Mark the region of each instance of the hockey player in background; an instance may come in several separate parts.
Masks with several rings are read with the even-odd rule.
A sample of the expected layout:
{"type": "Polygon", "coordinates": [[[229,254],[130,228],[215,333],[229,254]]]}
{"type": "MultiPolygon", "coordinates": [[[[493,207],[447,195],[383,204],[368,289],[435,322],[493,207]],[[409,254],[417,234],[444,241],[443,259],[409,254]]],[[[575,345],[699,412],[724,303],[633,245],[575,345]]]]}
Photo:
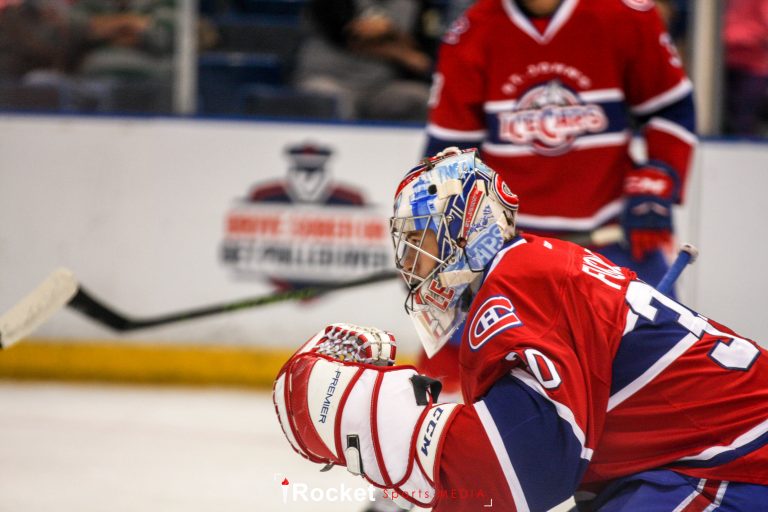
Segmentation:
{"type": "MultiPolygon", "coordinates": [[[[430,102],[427,155],[433,155],[447,146],[479,147],[484,159],[527,203],[517,222],[523,232],[572,240],[589,240],[593,231],[620,224],[625,240],[594,244],[590,247],[621,266],[633,268],[644,281],[657,284],[667,267],[664,251],[669,252],[673,230],[672,205],[682,201],[692,153],[696,140],[692,87],[673,42],[651,0],[479,0],[446,31],[439,53],[430,102]],[[644,155],[630,156],[630,143],[635,129],[647,148],[644,155]]],[[[431,376],[442,378],[450,392],[456,390],[456,344],[454,340],[438,357],[428,360],[422,356],[417,367],[431,376]]]]}
{"type": "Polygon", "coordinates": [[[569,238],[590,232],[607,224],[621,222],[627,244],[600,248],[600,252],[623,266],[632,267],[646,281],[656,283],[667,267],[659,249],[669,243],[672,227],[671,206],[682,201],[693,148],[696,142],[692,86],[682,67],[682,62],[652,0],[479,0],[447,31],[440,49],[432,90],[426,155],[433,155],[447,146],[479,147],[484,160],[526,199],[526,211],[518,218],[519,228],[529,233],[569,238]],[[647,145],[647,156],[633,159],[628,149],[635,129],[647,145]]]}
{"type": "Polygon", "coordinates": [[[315,335],[284,365],[273,388],[278,419],[292,447],[305,458],[318,463],[342,465],[393,495],[439,512],[479,510],[546,511],[574,494],[581,511],[756,511],[768,508],[768,353],[752,341],[678,303],[637,278],[636,274],[583,247],[561,240],[517,233],[518,199],[494,171],[481,162],[475,151],[449,151],[409,171],[398,187],[391,226],[399,268],[409,287],[406,308],[429,355],[438,352],[459,325],[466,323],[459,351],[464,404],[438,402],[435,381],[417,374],[412,366],[388,366],[395,356],[391,335],[378,329],[336,324],[315,335]]]}

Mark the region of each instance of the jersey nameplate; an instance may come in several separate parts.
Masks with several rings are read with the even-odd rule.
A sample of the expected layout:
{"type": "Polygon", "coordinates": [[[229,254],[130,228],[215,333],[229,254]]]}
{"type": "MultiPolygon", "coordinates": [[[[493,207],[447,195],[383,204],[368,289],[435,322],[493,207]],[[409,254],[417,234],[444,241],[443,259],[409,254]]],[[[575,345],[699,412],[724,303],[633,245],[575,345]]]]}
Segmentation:
{"type": "Polygon", "coordinates": [[[620,290],[622,286],[613,281],[625,281],[626,279],[621,270],[620,267],[607,264],[601,257],[586,248],[582,266],[582,271],[591,276],[596,278],[612,288],[620,290]]]}

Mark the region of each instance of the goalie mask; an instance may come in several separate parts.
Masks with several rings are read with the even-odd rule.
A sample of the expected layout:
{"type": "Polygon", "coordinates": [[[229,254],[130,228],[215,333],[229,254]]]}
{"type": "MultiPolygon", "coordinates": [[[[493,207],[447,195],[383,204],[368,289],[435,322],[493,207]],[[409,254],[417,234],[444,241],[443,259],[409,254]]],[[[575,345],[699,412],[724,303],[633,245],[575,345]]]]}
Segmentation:
{"type": "Polygon", "coordinates": [[[480,276],[502,247],[504,242],[514,237],[518,200],[498,175],[480,160],[474,149],[461,151],[456,148],[449,148],[408,172],[398,187],[390,227],[395,249],[397,267],[409,288],[405,306],[429,358],[443,347],[467,316],[463,298],[469,286],[480,276]]]}

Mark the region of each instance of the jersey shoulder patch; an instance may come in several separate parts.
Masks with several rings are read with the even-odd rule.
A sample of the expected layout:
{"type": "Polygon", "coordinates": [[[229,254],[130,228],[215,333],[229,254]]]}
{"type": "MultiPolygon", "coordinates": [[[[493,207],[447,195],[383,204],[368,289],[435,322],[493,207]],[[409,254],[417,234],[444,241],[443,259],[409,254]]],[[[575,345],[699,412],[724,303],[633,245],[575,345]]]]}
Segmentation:
{"type": "Polygon", "coordinates": [[[523,323],[517,314],[514,306],[509,298],[502,295],[495,295],[486,299],[478,308],[475,314],[470,320],[468,328],[468,340],[470,349],[474,351],[478,350],[490,340],[498,334],[511,328],[523,326],[523,323]]]}

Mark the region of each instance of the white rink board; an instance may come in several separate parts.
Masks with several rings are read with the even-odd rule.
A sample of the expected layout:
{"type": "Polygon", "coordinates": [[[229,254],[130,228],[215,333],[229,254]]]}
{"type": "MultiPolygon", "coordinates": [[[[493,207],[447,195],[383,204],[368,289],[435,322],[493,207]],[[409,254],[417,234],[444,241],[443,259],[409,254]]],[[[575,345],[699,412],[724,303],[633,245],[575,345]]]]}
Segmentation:
{"type": "MultiPolygon", "coordinates": [[[[309,140],[333,146],[335,154],[329,168],[334,180],[360,187],[384,220],[391,215],[391,199],[400,176],[417,162],[423,144],[421,130],[304,124],[193,122],[181,120],[71,119],[27,117],[0,117],[0,220],[0,262],[14,271],[0,273],[0,309],[5,309],[58,265],[68,266],[92,292],[121,310],[142,317],[272,292],[272,288],[261,281],[236,281],[219,260],[226,211],[256,182],[284,177],[288,164],[283,154],[286,145],[309,140]]],[[[413,337],[410,322],[402,312],[403,288],[396,280],[336,294],[308,304],[284,303],[130,334],[129,339],[296,346],[327,323],[342,321],[390,328],[406,346],[413,337]]],[[[104,339],[114,335],[71,311],[63,311],[40,329],[36,336],[104,339]]]]}
{"type": "Polygon", "coordinates": [[[279,428],[270,394],[212,389],[132,388],[10,383],[0,383],[0,490],[0,512],[133,512],[140,511],[185,512],[304,512],[361,512],[366,504],[348,493],[349,501],[335,501],[334,489],[360,489],[359,496],[365,499],[369,486],[340,467],[320,474],[320,466],[306,461],[293,452],[279,428]],[[283,497],[282,481],[285,477],[298,490],[283,497]],[[314,488],[321,489],[329,500],[309,501],[314,488]],[[308,490],[304,501],[299,484],[308,490]]]}
{"type": "MultiPolygon", "coordinates": [[[[383,218],[389,216],[391,198],[399,176],[419,159],[424,139],[420,129],[369,126],[148,119],[0,116],[0,265],[0,311],[8,308],[57,266],[68,265],[93,292],[121,310],[139,316],[148,316],[270,292],[271,288],[262,281],[236,281],[218,258],[226,212],[255,183],[284,176],[288,165],[283,153],[286,145],[308,140],[332,146],[335,153],[329,167],[334,180],[360,187],[383,218]]],[[[768,318],[762,311],[768,276],[763,263],[768,255],[768,239],[764,222],[764,192],[768,187],[768,144],[704,142],[699,151],[686,207],[678,211],[680,239],[700,246],[701,260],[682,277],[681,295],[689,305],[751,338],[768,341],[768,318]]],[[[129,334],[125,339],[153,341],[216,342],[294,347],[328,322],[343,321],[380,326],[392,330],[408,350],[414,347],[414,332],[402,309],[403,288],[395,281],[338,293],[308,304],[286,303],[129,334]]],[[[106,339],[113,333],[66,309],[39,330],[36,336],[106,339]]]]}
{"type": "Polygon", "coordinates": [[[700,258],[688,271],[684,298],[703,315],[725,324],[740,334],[760,342],[768,348],[768,316],[765,311],[768,306],[768,265],[768,230],[765,193],[768,188],[768,144],[710,142],[702,145],[697,159],[696,174],[692,183],[688,225],[689,238],[700,250],[700,258]]]}

